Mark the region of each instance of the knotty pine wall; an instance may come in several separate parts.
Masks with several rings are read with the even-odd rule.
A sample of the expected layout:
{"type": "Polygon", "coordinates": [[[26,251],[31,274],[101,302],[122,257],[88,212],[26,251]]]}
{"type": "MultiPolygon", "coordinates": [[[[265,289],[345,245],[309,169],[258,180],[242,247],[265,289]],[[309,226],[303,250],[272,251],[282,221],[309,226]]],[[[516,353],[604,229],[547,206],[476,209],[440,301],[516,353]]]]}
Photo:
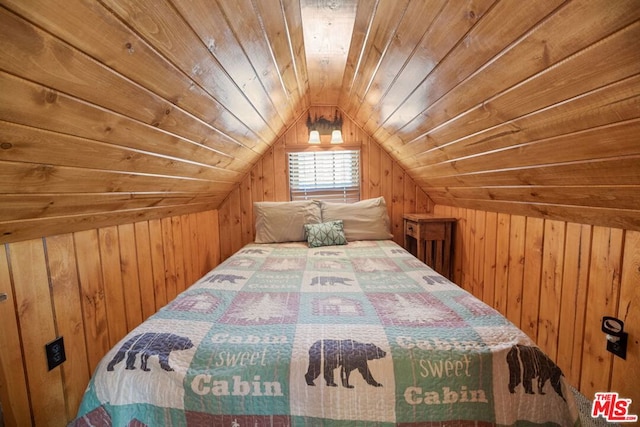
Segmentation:
{"type": "MultiPolygon", "coordinates": [[[[310,146],[308,142],[307,115],[302,115],[262,157],[235,190],[231,192],[219,210],[220,220],[221,258],[225,259],[246,244],[254,240],[255,232],[253,210],[253,201],[289,201],[287,162],[287,150],[316,149],[332,149],[328,136],[322,136],[322,143],[318,146],[310,146]]],[[[361,199],[384,196],[389,212],[394,240],[400,245],[403,241],[403,213],[424,213],[432,211],[433,202],[415,183],[395,161],[380,147],[378,143],[347,116],[343,116],[343,126],[342,130],[344,143],[341,147],[361,149],[361,199]]],[[[335,107],[312,107],[309,111],[312,118],[323,117],[333,120],[336,111],[335,107]]]]}
{"type": "Polygon", "coordinates": [[[7,244],[0,246],[0,293],[8,294],[8,300],[0,303],[0,395],[6,426],[63,426],[75,416],[81,397],[100,358],[128,332],[220,262],[218,223],[218,210],[100,228],[7,244]],[[48,372],[44,346],[57,336],[64,336],[67,360],[59,367],[48,372]]]}
{"type": "Polygon", "coordinates": [[[436,205],[433,213],[458,218],[455,237],[454,280],[459,285],[498,310],[530,336],[560,366],[570,383],[592,400],[596,391],[616,391],[623,397],[632,399],[632,414],[640,413],[640,290],[640,232],[530,217],[436,205]],[[602,316],[613,316],[622,319],[629,334],[629,345],[626,361],[606,351],[605,335],[600,329],[602,316]]]}

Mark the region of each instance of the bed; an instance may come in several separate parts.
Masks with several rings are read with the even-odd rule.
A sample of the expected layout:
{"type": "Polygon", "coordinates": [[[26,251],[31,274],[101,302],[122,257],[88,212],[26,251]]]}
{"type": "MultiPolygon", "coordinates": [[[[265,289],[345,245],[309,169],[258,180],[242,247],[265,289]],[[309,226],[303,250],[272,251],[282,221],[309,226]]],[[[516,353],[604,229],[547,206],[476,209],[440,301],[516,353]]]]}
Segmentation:
{"type": "Polygon", "coordinates": [[[121,340],[102,360],[92,377],[73,425],[156,426],[351,426],[580,425],[574,398],[559,368],[520,330],[491,308],[428,267],[390,239],[384,199],[370,199],[348,207],[315,202],[314,206],[283,204],[256,205],[256,239],[219,265],[121,340]],[[302,238],[297,233],[302,222],[306,226],[302,238]]]}

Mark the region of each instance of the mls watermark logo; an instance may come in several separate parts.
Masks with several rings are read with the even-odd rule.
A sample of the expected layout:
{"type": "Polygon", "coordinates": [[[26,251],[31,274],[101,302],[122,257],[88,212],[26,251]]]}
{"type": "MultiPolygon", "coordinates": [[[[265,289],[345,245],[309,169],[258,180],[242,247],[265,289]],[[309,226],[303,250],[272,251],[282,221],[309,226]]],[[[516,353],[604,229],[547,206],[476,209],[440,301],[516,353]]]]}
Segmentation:
{"type": "Polygon", "coordinates": [[[618,392],[605,392],[601,393],[595,393],[595,398],[593,402],[591,416],[595,418],[602,416],[609,422],[638,422],[638,416],[636,415],[629,414],[629,407],[633,400],[629,399],[619,398],[618,392]]]}

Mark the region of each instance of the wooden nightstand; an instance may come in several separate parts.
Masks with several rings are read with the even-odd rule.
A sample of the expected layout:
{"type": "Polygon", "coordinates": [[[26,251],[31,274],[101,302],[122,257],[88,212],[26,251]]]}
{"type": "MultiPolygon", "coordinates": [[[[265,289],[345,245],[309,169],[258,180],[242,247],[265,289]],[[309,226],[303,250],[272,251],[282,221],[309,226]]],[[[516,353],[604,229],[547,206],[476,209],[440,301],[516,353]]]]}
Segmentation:
{"type": "Polygon", "coordinates": [[[456,218],[439,217],[429,214],[404,214],[404,247],[419,259],[447,278],[451,280],[452,270],[453,247],[452,236],[453,225],[456,223],[456,218]]]}

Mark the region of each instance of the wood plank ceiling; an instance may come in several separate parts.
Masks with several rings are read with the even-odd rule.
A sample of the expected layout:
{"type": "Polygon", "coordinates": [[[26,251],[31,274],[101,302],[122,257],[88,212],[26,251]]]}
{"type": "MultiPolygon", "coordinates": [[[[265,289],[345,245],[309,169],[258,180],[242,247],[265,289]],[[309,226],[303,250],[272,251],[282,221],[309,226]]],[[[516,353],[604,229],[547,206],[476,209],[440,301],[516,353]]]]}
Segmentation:
{"type": "Polygon", "coordinates": [[[287,128],[314,106],[334,105],[374,137],[437,203],[636,229],[640,229],[640,4],[637,0],[514,1],[471,0],[0,0],[0,231],[2,242],[112,223],[218,208],[229,192],[287,128]]]}

